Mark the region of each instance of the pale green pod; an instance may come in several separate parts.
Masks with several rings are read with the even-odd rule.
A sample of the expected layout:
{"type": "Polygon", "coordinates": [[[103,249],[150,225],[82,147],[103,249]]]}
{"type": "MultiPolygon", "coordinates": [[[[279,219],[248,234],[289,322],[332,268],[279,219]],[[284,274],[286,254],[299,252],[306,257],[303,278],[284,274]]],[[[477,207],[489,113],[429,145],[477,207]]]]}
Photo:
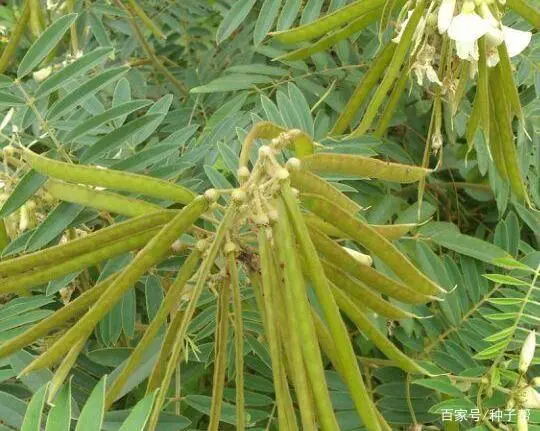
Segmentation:
{"type": "Polygon", "coordinates": [[[54,401],[55,396],[60,389],[76,361],[77,358],[84,347],[90,333],[82,337],[69,351],[55,371],[50,383],[49,389],[47,395],[47,403],[50,404],[54,401]]]}
{"type": "Polygon", "coordinates": [[[233,301],[234,321],[235,357],[234,367],[235,365],[235,387],[236,395],[235,399],[236,413],[236,429],[239,431],[244,431],[245,427],[245,408],[244,385],[244,332],[242,312],[242,300],[237,265],[234,251],[227,254],[227,269],[229,275],[233,301]]]}
{"type": "Polygon", "coordinates": [[[223,282],[219,291],[218,299],[217,326],[214,347],[214,368],[212,388],[212,397],[210,409],[208,431],[218,431],[223,403],[223,396],[228,353],[227,348],[229,321],[229,308],[230,286],[228,282],[223,282]]]}
{"type": "Polygon", "coordinates": [[[332,46],[363,29],[375,21],[380,14],[379,9],[373,9],[356,18],[344,27],[325,36],[306,47],[300,48],[275,58],[275,60],[286,61],[291,61],[300,60],[322,51],[326,50],[332,46]]]}
{"type": "Polygon", "coordinates": [[[123,196],[116,193],[105,191],[98,191],[89,187],[53,180],[49,180],[45,185],[45,189],[54,197],[60,200],[70,202],[113,213],[132,217],[162,210],[163,208],[158,205],[149,203],[139,199],[123,196]]]}
{"type": "Polygon", "coordinates": [[[374,290],[409,304],[423,304],[438,298],[425,295],[410,288],[406,285],[383,274],[368,266],[362,265],[340,246],[321,232],[311,227],[310,230],[310,235],[319,253],[324,256],[327,260],[359,280],[374,290]]]}
{"type": "MultiPolygon", "coordinates": [[[[217,254],[226,234],[234,220],[235,215],[238,207],[234,204],[228,207],[218,227],[211,245],[207,251],[199,270],[195,285],[193,288],[189,302],[176,332],[170,348],[170,355],[166,358],[160,354],[160,358],[167,359],[167,364],[163,378],[162,377],[160,387],[169,387],[170,382],[177,366],[179,356],[183,349],[188,328],[196,309],[197,303],[205,286],[210,271],[214,264],[217,254]]],[[[154,431],[159,419],[159,415],[166,398],[166,391],[159,391],[147,426],[149,431],[154,431]]],[[[204,200],[204,207],[203,212],[208,206],[208,202],[204,200]]]]}
{"type": "Polygon", "coordinates": [[[309,201],[308,208],[326,221],[337,226],[357,242],[365,247],[380,258],[390,269],[412,288],[426,295],[432,295],[439,292],[445,293],[446,291],[440,287],[426,276],[412,264],[404,254],[400,251],[390,242],[362,221],[354,217],[329,201],[314,194],[309,201]]]}
{"type": "Polygon", "coordinates": [[[338,27],[349,22],[368,11],[380,8],[384,4],[384,0],[359,0],[350,4],[320,18],[310,23],[299,26],[290,30],[269,33],[271,36],[276,38],[280,42],[287,44],[295,43],[312,39],[326,34],[338,27]]]}
{"type": "Polygon", "coordinates": [[[523,113],[517,86],[514,79],[514,74],[512,70],[512,65],[509,57],[507,48],[505,43],[502,43],[497,47],[500,60],[496,67],[500,69],[500,75],[505,96],[508,98],[511,108],[511,116],[517,116],[520,121],[523,121],[523,113]]]}
{"type": "Polygon", "coordinates": [[[16,352],[26,346],[29,345],[69,320],[79,316],[85,312],[105,292],[116,278],[118,274],[113,274],[90,289],[85,292],[80,296],[33,326],[24,332],[5,342],[0,345],[0,358],[4,358],[16,352]]]}
{"type": "Polygon", "coordinates": [[[176,212],[168,210],[162,210],[148,215],[144,215],[107,227],[83,237],[72,240],[67,243],[58,245],[42,250],[0,262],[0,277],[3,277],[31,270],[38,267],[57,264],[64,262],[82,254],[95,250],[109,243],[141,232],[151,228],[160,226],[169,221],[175,216],[176,212]]]}
{"type": "Polygon", "coordinates": [[[306,169],[318,174],[349,175],[364,178],[376,178],[399,183],[410,183],[418,181],[432,172],[431,170],[418,166],[393,163],[357,155],[345,154],[323,153],[318,153],[302,159],[302,166],[306,169]]]}
{"type": "Polygon", "coordinates": [[[370,67],[362,77],[347,104],[339,116],[330,133],[332,135],[340,135],[349,127],[360,108],[366,100],[371,91],[375,86],[386,69],[391,60],[397,44],[392,43],[388,43],[376,56],[371,63],[370,67]]]}
{"type": "Polygon", "coordinates": [[[370,127],[377,114],[379,109],[396,79],[401,72],[401,68],[405,60],[406,56],[413,41],[413,36],[425,11],[426,0],[421,0],[416,3],[414,10],[407,23],[404,31],[387,68],[381,83],[374,93],[358,127],[353,131],[352,136],[359,136],[365,133],[370,127]]]}
{"type": "Polygon", "coordinates": [[[375,137],[382,138],[385,134],[394,116],[394,114],[405,88],[409,78],[409,70],[405,67],[394,86],[387,103],[381,115],[374,133],[375,137]]]}
{"type": "Polygon", "coordinates": [[[333,291],[340,308],[347,314],[355,324],[364,334],[368,338],[390,359],[395,361],[398,366],[406,372],[415,373],[430,374],[413,360],[403,353],[374,326],[369,319],[363,312],[345,293],[338,289],[333,291]]]}
{"type": "Polygon", "coordinates": [[[306,292],[305,282],[303,277],[294,242],[294,235],[284,203],[279,200],[278,205],[279,216],[274,233],[274,238],[278,245],[279,265],[284,269],[285,283],[284,296],[288,304],[287,311],[290,316],[295,319],[296,329],[300,338],[300,345],[308,377],[313,393],[314,402],[317,410],[317,417],[322,430],[339,430],[336,418],[333,409],[324,372],[324,367],[311,316],[310,307],[306,292]]]}
{"type": "MultiPolygon", "coordinates": [[[[318,257],[316,249],[311,240],[299,207],[288,183],[284,183],[281,188],[280,194],[292,223],[301,251],[306,263],[306,268],[314,290],[329,326],[330,332],[336,343],[337,355],[343,366],[344,373],[342,377],[349,388],[352,397],[357,411],[369,431],[379,431],[380,427],[375,413],[376,409],[366,389],[346,327],[333,296],[321,263],[318,257]]],[[[280,220],[287,217],[282,209],[280,213],[280,220]]],[[[298,313],[300,317],[304,316],[313,324],[307,315],[298,313]]],[[[292,235],[289,228],[288,232],[282,231],[282,233],[292,235]]],[[[289,259],[295,258],[293,254],[289,259]]],[[[301,272],[296,270],[296,274],[301,272]]]]}
{"type": "Polygon", "coordinates": [[[106,406],[110,406],[116,399],[131,374],[136,370],[146,351],[157,335],[160,329],[165,322],[169,314],[178,303],[184,291],[186,284],[196,270],[200,259],[200,252],[194,249],[182,265],[173,283],[168,290],[166,295],[159,308],[142,337],[124,365],[121,371],[109,387],[108,386],[106,397],[106,406]]]}
{"type": "MultiPolygon", "coordinates": [[[[262,228],[259,232],[259,254],[261,265],[262,284],[261,282],[262,292],[259,308],[265,317],[264,327],[269,346],[269,350],[272,363],[272,370],[278,414],[279,429],[296,430],[298,429],[291,400],[285,373],[284,365],[282,364],[283,356],[280,344],[279,331],[278,327],[281,325],[280,308],[275,309],[276,299],[280,289],[275,280],[273,257],[266,237],[266,233],[262,228]]],[[[304,424],[312,424],[315,419],[306,385],[303,385],[297,393],[300,410],[304,424]]],[[[303,371],[301,353],[295,356],[298,361],[297,367],[301,371],[295,375],[302,377],[303,371]]]]}
{"type": "Polygon", "coordinates": [[[27,366],[23,373],[28,373],[33,370],[45,367],[55,362],[66,353],[66,352],[80,336],[95,327],[98,322],[102,319],[129,288],[134,285],[143,274],[166,255],[171,244],[197,220],[208,207],[208,202],[204,197],[199,197],[177,214],[174,219],[163,227],[134,258],[131,262],[118,276],[100,299],[94,305],[88,313],[84,316],[59,339],[55,342],[53,346],[27,366]]]}
{"type": "Polygon", "coordinates": [[[181,186],[159,179],[133,173],[91,166],[77,165],[62,162],[41,156],[25,148],[24,150],[24,157],[34,170],[42,174],[56,179],[88,185],[98,186],[135,193],[138,193],[156,198],[178,202],[186,204],[192,201],[196,195],[191,191],[181,186]]]}
{"type": "Polygon", "coordinates": [[[334,202],[345,210],[354,214],[361,210],[361,206],[349,198],[325,180],[318,176],[304,169],[298,170],[291,170],[290,173],[291,184],[301,192],[308,193],[319,194],[334,202]]]}
{"type": "Polygon", "coordinates": [[[20,275],[16,275],[3,279],[0,288],[0,293],[23,293],[34,287],[38,286],[48,281],[53,280],[76,271],[83,269],[131,250],[144,246],[159,230],[159,228],[154,228],[107,244],[96,250],[75,257],[59,264],[42,267],[30,272],[24,272],[20,275]]]}
{"type": "Polygon", "coordinates": [[[519,162],[512,128],[509,101],[506,97],[505,91],[503,87],[504,81],[501,66],[491,69],[490,74],[489,91],[495,121],[495,129],[498,130],[500,142],[500,148],[506,168],[508,179],[512,190],[518,199],[527,202],[529,201],[525,185],[525,181],[522,175],[519,162]]]}
{"type": "Polygon", "coordinates": [[[478,108],[479,123],[483,129],[486,142],[489,144],[490,140],[490,110],[488,82],[488,74],[486,40],[485,36],[478,41],[479,54],[477,88],[474,102],[475,108],[478,104],[478,108]]]}
{"type": "Polygon", "coordinates": [[[328,279],[334,284],[332,291],[336,288],[345,292],[352,298],[356,300],[355,302],[357,305],[361,304],[382,316],[395,320],[417,317],[412,314],[403,310],[382,298],[360,282],[348,275],[337,267],[323,260],[322,262],[325,273],[328,279]]]}

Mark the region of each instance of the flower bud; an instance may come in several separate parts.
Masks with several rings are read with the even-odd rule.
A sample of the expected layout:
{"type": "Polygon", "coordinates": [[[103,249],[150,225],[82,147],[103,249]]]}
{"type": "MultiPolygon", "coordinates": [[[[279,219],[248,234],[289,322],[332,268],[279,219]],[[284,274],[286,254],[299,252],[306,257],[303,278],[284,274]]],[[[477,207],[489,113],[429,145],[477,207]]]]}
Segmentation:
{"type": "Polygon", "coordinates": [[[289,172],[284,168],[280,168],[275,171],[275,176],[278,180],[282,181],[286,180],[289,176],[289,172]]]}
{"type": "Polygon", "coordinates": [[[254,223],[260,226],[269,224],[269,220],[268,216],[264,214],[260,214],[253,217],[253,219],[254,223]]]}
{"type": "Polygon", "coordinates": [[[272,151],[270,147],[268,145],[264,145],[260,147],[258,151],[259,157],[266,158],[264,157],[268,157],[272,155],[272,151]]]}
{"type": "Polygon", "coordinates": [[[521,350],[520,354],[519,363],[519,372],[522,374],[526,373],[533,359],[536,345],[536,335],[535,330],[532,330],[526,338],[521,350]]]}
{"type": "Polygon", "coordinates": [[[219,196],[218,192],[214,189],[209,189],[204,192],[204,197],[211,203],[216,202],[219,196]]]}
{"type": "Polygon", "coordinates": [[[206,240],[202,239],[202,240],[197,241],[195,245],[196,249],[201,253],[205,251],[205,250],[208,246],[208,244],[206,240]]]}
{"type": "Polygon", "coordinates": [[[231,194],[231,197],[234,203],[235,202],[237,204],[241,204],[245,202],[247,196],[244,190],[240,189],[234,189],[231,194]]]}
{"type": "Polygon", "coordinates": [[[526,386],[518,395],[521,407],[526,408],[536,409],[540,408],[540,393],[530,386],[526,386]]]}
{"type": "Polygon", "coordinates": [[[237,247],[235,243],[228,241],[224,246],[223,250],[226,255],[230,253],[234,253],[237,249],[237,247]]]}
{"type": "Polygon", "coordinates": [[[177,253],[181,252],[184,248],[184,244],[178,239],[171,244],[171,249],[173,252],[177,253]]]}
{"type": "Polygon", "coordinates": [[[300,169],[301,167],[301,162],[298,158],[292,157],[286,163],[286,168],[290,171],[296,171],[300,169]]]}
{"type": "Polygon", "coordinates": [[[243,166],[237,170],[237,174],[240,179],[246,179],[249,177],[250,173],[249,169],[247,167],[243,166]]]}

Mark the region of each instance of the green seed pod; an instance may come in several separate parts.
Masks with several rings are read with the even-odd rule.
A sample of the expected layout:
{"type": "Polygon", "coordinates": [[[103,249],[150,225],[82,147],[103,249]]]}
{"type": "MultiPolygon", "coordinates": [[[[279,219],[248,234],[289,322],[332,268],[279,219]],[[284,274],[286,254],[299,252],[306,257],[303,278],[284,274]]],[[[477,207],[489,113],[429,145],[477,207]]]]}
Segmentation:
{"type": "Polygon", "coordinates": [[[49,266],[3,279],[0,288],[0,293],[23,293],[34,287],[38,286],[48,281],[53,280],[76,271],[83,269],[142,246],[147,243],[150,239],[156,235],[160,228],[154,228],[108,244],[94,251],[79,255],[62,263],[55,265],[49,266]]]}
{"type": "Polygon", "coordinates": [[[175,280],[169,289],[157,312],[145,332],[141,339],[116,378],[108,388],[106,396],[106,405],[109,406],[117,399],[118,395],[123,388],[129,377],[136,370],[142,359],[146,351],[154,340],[163,324],[166,320],[169,314],[178,303],[184,291],[184,289],[188,281],[197,269],[200,258],[200,252],[194,249],[181,267],[175,280]]]}
{"type": "Polygon", "coordinates": [[[135,257],[131,262],[119,275],[101,298],[95,303],[91,310],[63,335],[53,346],[27,366],[23,373],[27,374],[33,370],[47,366],[55,362],[64,355],[78,338],[80,334],[91,330],[102,319],[129,288],[134,285],[141,275],[164,257],[168,252],[169,246],[207,210],[208,202],[201,197],[196,199],[176,215],[174,219],[162,228],[135,257]]]}
{"type": "Polygon", "coordinates": [[[294,237],[283,202],[278,202],[279,219],[275,225],[274,234],[278,247],[280,266],[284,267],[285,283],[284,295],[288,305],[287,310],[288,314],[296,320],[296,326],[289,329],[297,328],[301,343],[301,348],[307,373],[312,390],[320,424],[323,430],[339,430],[332,406],[324,372],[324,367],[310,314],[310,307],[306,293],[304,281],[294,243],[294,237]]]}
{"type": "Polygon", "coordinates": [[[394,245],[362,221],[355,218],[331,202],[317,195],[312,195],[309,200],[303,200],[309,209],[329,223],[339,226],[339,229],[343,231],[358,243],[363,245],[382,260],[393,271],[405,282],[412,286],[421,293],[428,295],[446,291],[439,286],[427,277],[410,262],[407,257],[400,252],[394,245]]]}
{"type": "Polygon", "coordinates": [[[332,291],[337,288],[343,291],[356,300],[355,302],[357,305],[362,304],[362,307],[367,307],[382,316],[396,320],[416,317],[415,315],[403,310],[382,298],[360,282],[348,275],[337,267],[323,260],[322,262],[325,274],[334,285],[332,291]]]}
{"type": "Polygon", "coordinates": [[[345,210],[354,214],[361,210],[361,206],[349,198],[325,180],[318,176],[308,171],[302,169],[290,171],[291,182],[292,186],[298,189],[302,193],[306,193],[319,194],[334,202],[345,210]]]}
{"type": "Polygon", "coordinates": [[[338,289],[333,291],[340,308],[345,312],[362,332],[390,359],[394,360],[400,368],[407,372],[415,373],[430,374],[402,352],[390,341],[372,324],[370,320],[354,302],[343,292],[338,289]]]}
{"type": "Polygon", "coordinates": [[[169,221],[175,216],[176,211],[163,210],[154,213],[137,217],[105,228],[81,238],[78,238],[67,243],[55,246],[39,251],[4,261],[0,262],[0,277],[8,276],[31,270],[38,267],[56,264],[72,259],[72,258],[95,250],[113,241],[128,237],[154,227],[158,227],[169,221]]]}
{"type": "MultiPolygon", "coordinates": [[[[358,413],[362,418],[366,427],[370,431],[379,431],[380,427],[375,413],[376,409],[365,387],[352,345],[344,322],[340,314],[339,309],[334,299],[322,266],[310,237],[299,207],[292,194],[289,184],[284,183],[280,191],[281,197],[287,209],[286,214],[283,208],[280,212],[280,220],[289,216],[303,256],[306,263],[306,269],[317,297],[329,326],[330,332],[336,343],[337,356],[343,365],[344,372],[342,376],[349,389],[358,413]]],[[[292,236],[291,232],[281,231],[282,236],[286,233],[292,236]]],[[[305,313],[303,318],[308,319],[305,313]]],[[[283,223],[278,223],[282,227],[283,223]]]]}
{"type": "Polygon", "coordinates": [[[303,159],[303,167],[308,170],[317,174],[325,174],[348,175],[366,178],[377,178],[389,181],[401,183],[410,183],[418,181],[433,171],[417,166],[387,162],[380,160],[356,155],[327,153],[318,153],[303,159]]]}
{"type": "Polygon", "coordinates": [[[306,41],[317,37],[322,36],[362,15],[372,10],[382,9],[385,0],[359,0],[350,4],[320,18],[308,24],[305,24],[290,30],[270,33],[270,35],[282,43],[288,44],[306,41]]]}
{"type": "Polygon", "coordinates": [[[384,72],[391,60],[397,44],[392,43],[388,43],[377,55],[372,62],[369,69],[362,77],[354,91],[346,106],[341,113],[331,131],[330,135],[340,135],[349,127],[358,111],[384,72]]]}
{"type": "Polygon", "coordinates": [[[23,149],[25,158],[34,170],[42,174],[53,178],[82,184],[105,187],[113,189],[143,194],[161,199],[179,202],[185,204],[189,203],[194,199],[196,195],[188,189],[166,181],[142,175],[127,172],[88,166],[70,164],[46,158],[35,153],[27,149],[23,149]]]}
{"type": "Polygon", "coordinates": [[[214,346],[214,370],[212,388],[212,397],[210,409],[208,431],[218,431],[220,420],[223,401],[223,396],[228,353],[227,348],[229,321],[229,308],[230,286],[228,282],[223,282],[219,290],[218,303],[218,309],[216,318],[217,322],[217,327],[214,346]]]}
{"type": "Polygon", "coordinates": [[[124,196],[115,193],[104,191],[98,191],[88,187],[52,180],[48,180],[45,186],[46,190],[53,196],[58,199],[69,202],[75,203],[89,207],[131,217],[162,210],[159,205],[152,204],[142,200],[124,196]]]}
{"type": "MultiPolygon", "coordinates": [[[[297,331],[291,331],[288,337],[283,337],[280,344],[281,327],[293,327],[294,314],[288,313],[286,317],[282,306],[290,304],[282,300],[281,285],[278,280],[277,270],[265,230],[259,230],[259,253],[261,264],[261,281],[256,284],[262,292],[259,302],[259,307],[265,319],[263,322],[269,345],[269,349],[271,357],[279,425],[280,429],[298,430],[288,386],[281,347],[281,343],[293,369],[297,397],[304,429],[311,429],[315,420],[302,358],[297,331]],[[291,322],[287,323],[287,317],[291,322]]],[[[257,280],[254,274],[250,274],[250,279],[257,280]]]]}
{"type": "Polygon", "coordinates": [[[326,258],[331,263],[365,284],[372,289],[406,303],[413,304],[423,304],[438,298],[425,295],[410,288],[404,284],[389,277],[381,273],[370,267],[362,265],[351,256],[340,246],[317,229],[310,227],[309,232],[318,252],[326,258]]]}

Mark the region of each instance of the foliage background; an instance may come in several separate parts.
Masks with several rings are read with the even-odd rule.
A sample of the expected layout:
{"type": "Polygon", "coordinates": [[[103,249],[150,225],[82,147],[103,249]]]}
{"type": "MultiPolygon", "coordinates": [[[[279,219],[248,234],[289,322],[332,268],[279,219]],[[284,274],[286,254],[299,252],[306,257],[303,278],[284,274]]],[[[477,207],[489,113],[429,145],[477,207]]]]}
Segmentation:
{"type": "MultiPolygon", "coordinates": [[[[100,46],[114,49],[102,65],[68,78],[52,98],[37,99],[35,106],[45,119],[55,97],[63,98],[101,71],[128,64],[129,70],[103,87],[89,92],[63,115],[48,121],[49,132],[25,100],[13,101],[11,88],[0,90],[0,113],[16,106],[12,121],[3,129],[0,145],[6,145],[15,130],[24,144],[37,139],[43,149],[54,148],[52,135],[69,150],[89,147],[101,137],[148,114],[157,114],[142,126],[116,134],[115,152],[98,155],[91,163],[173,180],[199,193],[210,187],[227,188],[237,184],[236,169],[240,145],[252,125],[263,120],[306,131],[329,151],[375,156],[412,164],[421,164],[430,117],[431,101],[429,91],[410,80],[392,122],[388,136],[380,140],[370,135],[342,140],[327,138],[328,132],[381,43],[376,24],[305,61],[273,62],[286,48],[264,36],[272,29],[282,30],[315,20],[320,14],[337,9],[347,2],[318,0],[150,1],[140,2],[150,18],[159,25],[167,39],[159,39],[138,19],[134,20],[118,3],[99,1],[56,3],[43,14],[50,21],[70,7],[79,14],[75,33],[65,37],[45,62],[58,65],[79,49],[85,54],[100,46]],[[150,101],[144,109],[105,123],[91,132],[66,142],[65,137],[78,124],[123,102],[140,99],[150,101]]],[[[441,408],[476,408],[502,408],[507,400],[504,392],[481,393],[473,380],[491,370],[495,384],[510,389],[515,379],[516,358],[528,329],[538,326],[540,292],[527,273],[492,265],[493,260],[506,252],[534,270],[540,264],[538,212],[512,200],[507,185],[497,177],[486,154],[476,151],[466,157],[465,128],[475,90],[470,89],[454,122],[445,114],[445,142],[441,164],[427,182],[423,205],[418,209],[417,186],[335,177],[329,180],[367,209],[364,216],[371,224],[426,223],[398,244],[425,273],[451,292],[444,302],[408,308],[425,319],[390,322],[373,315],[378,325],[411,356],[432,362],[436,371],[474,379],[415,379],[390,365],[360,332],[354,340],[372,392],[386,420],[399,430],[415,424],[449,427],[440,421],[441,408]],[[498,274],[518,276],[526,287],[507,284],[498,274]]],[[[75,417],[102,376],[115,373],[156,311],[174,271],[182,261],[174,257],[140,280],[99,326],[76,363],[71,382],[75,417]]],[[[190,329],[193,350],[182,372],[182,390],[171,388],[170,412],[161,418],[159,429],[204,429],[210,402],[216,303],[211,291],[206,293],[190,329]]],[[[540,106],[539,33],[535,33],[530,47],[514,61],[528,135],[516,125],[518,150],[522,169],[528,177],[533,205],[540,208],[540,106]]],[[[246,396],[253,429],[271,428],[274,411],[270,361],[250,286],[246,285],[244,297],[246,396]]],[[[69,203],[52,212],[56,203],[39,200],[34,224],[14,237],[1,257],[38,249],[59,240],[64,229],[97,229],[110,215],[69,203]]],[[[0,341],[5,341],[46,316],[83,287],[79,273],[48,283],[43,295],[30,297],[3,297],[0,312],[0,341]]],[[[29,398],[52,376],[50,371],[37,372],[24,379],[14,378],[31,357],[52,342],[45,338],[41,344],[0,361],[0,429],[20,429],[29,398]]],[[[23,172],[5,164],[2,217],[14,215],[39,185],[39,179],[30,179],[26,191],[17,185],[23,172]]],[[[131,382],[130,390],[105,416],[103,429],[118,429],[120,420],[144,395],[143,381],[149,369],[141,368],[131,382]]],[[[327,373],[342,430],[362,429],[349,395],[333,370],[327,373]]],[[[11,2],[0,7],[0,23],[9,34],[22,4],[11,2]]],[[[87,276],[95,281],[127,263],[129,254],[92,269],[87,276]]],[[[222,429],[234,429],[234,384],[227,387],[222,429]]],[[[12,74],[35,37],[27,30],[6,74],[12,74]]],[[[504,19],[515,28],[530,29],[530,25],[511,12],[504,19]]],[[[22,83],[27,93],[33,95],[39,83],[30,78],[22,83]]],[[[540,412],[533,410],[529,429],[540,429],[540,412]]],[[[461,429],[487,430],[487,424],[461,423],[461,429]]],[[[529,375],[539,375],[538,355],[529,375]]],[[[374,266],[387,272],[377,258],[374,266]]],[[[438,158],[431,157],[430,166],[435,167],[438,158]]]]}

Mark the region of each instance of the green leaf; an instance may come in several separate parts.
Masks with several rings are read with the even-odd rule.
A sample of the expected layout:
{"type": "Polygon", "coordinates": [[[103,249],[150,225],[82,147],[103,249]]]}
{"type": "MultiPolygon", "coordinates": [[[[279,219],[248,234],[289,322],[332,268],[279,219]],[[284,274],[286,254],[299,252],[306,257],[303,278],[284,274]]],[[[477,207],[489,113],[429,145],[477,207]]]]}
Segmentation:
{"type": "Polygon", "coordinates": [[[436,404],[429,409],[429,412],[435,414],[439,414],[445,410],[452,410],[463,409],[468,410],[477,408],[475,404],[470,400],[466,398],[452,398],[454,399],[449,399],[436,404]]]}
{"type": "Polygon", "coordinates": [[[58,19],[40,35],[40,36],[31,46],[21,61],[17,71],[17,77],[21,79],[33,70],[41,61],[56,45],[70,26],[74,23],[78,15],[76,14],[67,14],[58,19]]]}
{"type": "Polygon", "coordinates": [[[225,16],[216,33],[216,40],[218,44],[229,37],[243,22],[255,4],[257,0],[237,0],[225,16]]]}
{"type": "Polygon", "coordinates": [[[86,82],[56,102],[47,113],[47,119],[54,120],[71,109],[81,104],[110,82],[119,78],[129,70],[129,66],[123,66],[109,69],[86,82]]]}
{"type": "MultiPolygon", "coordinates": [[[[495,265],[501,265],[495,260],[501,258],[511,258],[511,256],[499,247],[474,237],[447,230],[443,230],[441,231],[432,233],[430,236],[431,241],[437,244],[457,252],[495,265]]],[[[422,229],[420,231],[422,234],[422,229]]]]}
{"type": "Polygon", "coordinates": [[[260,10],[259,15],[256,22],[253,36],[255,45],[260,44],[264,39],[269,31],[271,30],[276,18],[282,2],[282,0],[265,0],[260,10]]]}
{"type": "Polygon", "coordinates": [[[59,392],[57,394],[53,406],[48,414],[45,431],[69,431],[71,420],[71,378],[67,383],[63,385],[59,392]]]}
{"type": "Polygon", "coordinates": [[[105,393],[107,376],[104,376],[93,390],[85,405],[84,406],[78,419],[75,431],[100,431],[103,421],[104,415],[105,393]]]}
{"type": "Polygon", "coordinates": [[[154,121],[162,115],[159,114],[148,114],[130,122],[113,131],[96,142],[81,155],[80,160],[83,163],[92,163],[105,153],[116,149],[124,144],[127,140],[141,129],[154,121]]]}
{"type": "Polygon", "coordinates": [[[528,286],[531,284],[516,278],[508,275],[498,274],[483,274],[484,277],[496,283],[500,284],[518,286],[528,286]]]}
{"type": "Polygon", "coordinates": [[[458,397],[462,396],[461,391],[454,387],[448,377],[436,377],[434,378],[413,380],[412,383],[418,385],[433,389],[439,392],[453,396],[458,397]]]}
{"type": "Polygon", "coordinates": [[[276,26],[277,31],[282,31],[287,30],[291,27],[295,20],[302,4],[302,0],[286,0],[286,1],[283,7],[276,26]]]}
{"type": "Polygon", "coordinates": [[[15,396],[11,394],[4,392],[0,391],[0,421],[5,424],[16,429],[20,429],[27,407],[26,403],[15,396]]]}
{"type": "Polygon", "coordinates": [[[29,403],[27,408],[22,426],[20,431],[41,431],[41,418],[45,402],[45,398],[48,388],[49,384],[47,383],[40,388],[32,397],[29,403]]]}
{"type": "Polygon", "coordinates": [[[58,72],[52,75],[39,85],[35,93],[36,98],[42,97],[50,93],[66,83],[68,81],[81,74],[82,74],[101,62],[106,56],[113,52],[113,48],[108,47],[104,48],[98,48],[81,57],[58,72]]]}
{"type": "Polygon", "coordinates": [[[272,82],[272,78],[264,75],[246,74],[232,74],[227,76],[221,77],[214,80],[205,85],[197,87],[191,89],[190,92],[195,94],[202,93],[207,93],[224,92],[249,89],[254,86],[252,85],[268,83],[272,82]]]}
{"type": "Polygon", "coordinates": [[[123,103],[122,103],[110,108],[102,113],[91,118],[85,121],[73,128],[66,134],[65,139],[66,141],[70,141],[82,136],[105,123],[120,117],[126,116],[135,111],[143,108],[152,102],[149,100],[135,100],[123,103]]]}
{"type": "Polygon", "coordinates": [[[8,199],[4,203],[0,211],[0,217],[6,217],[21,207],[42,185],[47,178],[33,170],[30,170],[23,176],[15,188],[11,193],[8,199]]]}
{"type": "Polygon", "coordinates": [[[29,240],[26,246],[26,251],[30,252],[38,250],[45,246],[64,231],[82,211],[85,207],[67,202],[62,202],[48,214],[46,218],[35,230],[29,240]]]}
{"type": "Polygon", "coordinates": [[[119,431],[143,431],[150,414],[154,401],[157,392],[152,392],[154,393],[149,394],[140,401],[135,406],[123,424],[119,431]]]}
{"type": "Polygon", "coordinates": [[[25,104],[25,100],[21,98],[10,93],[5,92],[1,91],[3,92],[0,92],[0,106],[5,106],[10,107],[13,105],[23,105],[25,104]]]}

